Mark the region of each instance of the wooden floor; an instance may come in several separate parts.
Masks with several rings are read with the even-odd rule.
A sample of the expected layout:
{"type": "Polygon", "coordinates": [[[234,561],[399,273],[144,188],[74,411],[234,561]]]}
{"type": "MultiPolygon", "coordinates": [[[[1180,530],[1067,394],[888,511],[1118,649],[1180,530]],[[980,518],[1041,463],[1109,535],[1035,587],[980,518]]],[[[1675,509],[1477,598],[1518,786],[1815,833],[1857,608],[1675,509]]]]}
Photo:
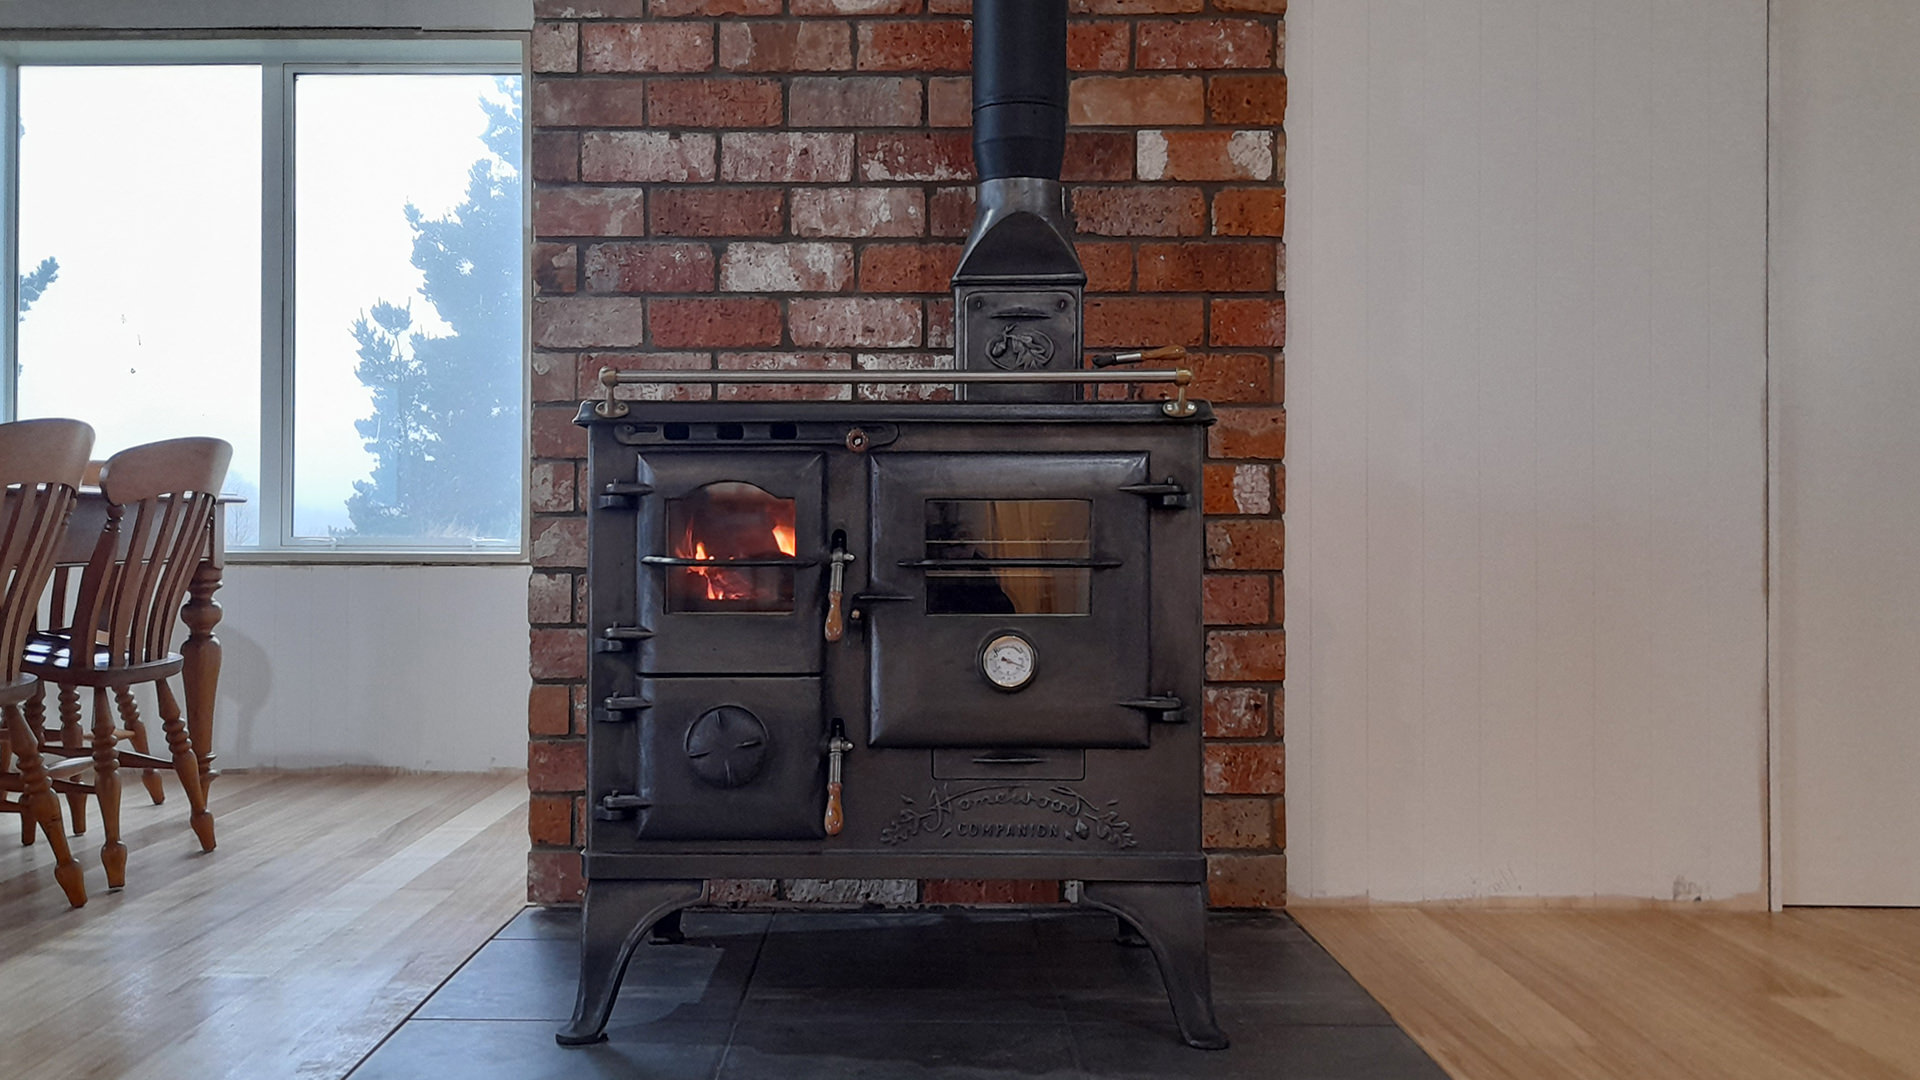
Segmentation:
{"type": "Polygon", "coordinates": [[[220,848],[202,856],[187,826],[185,801],[174,787],[165,806],[151,806],[137,780],[127,784],[122,836],[130,851],[125,891],[108,893],[98,859],[98,823],[78,845],[91,899],[82,910],[69,909],[54,882],[47,845],[19,848],[14,817],[0,819],[0,1076],[8,1080],[333,1078],[345,1074],[523,905],[526,840],[524,775],[407,775],[227,773],[211,789],[220,848]]]}
{"type": "Polygon", "coordinates": [[[1419,908],[1294,908],[1292,913],[1456,1080],[1559,1080],[1569,1078],[1796,1080],[1885,1080],[1920,1077],[1920,910],[1796,909],[1778,915],[1676,911],[1516,911],[1419,908]]]}

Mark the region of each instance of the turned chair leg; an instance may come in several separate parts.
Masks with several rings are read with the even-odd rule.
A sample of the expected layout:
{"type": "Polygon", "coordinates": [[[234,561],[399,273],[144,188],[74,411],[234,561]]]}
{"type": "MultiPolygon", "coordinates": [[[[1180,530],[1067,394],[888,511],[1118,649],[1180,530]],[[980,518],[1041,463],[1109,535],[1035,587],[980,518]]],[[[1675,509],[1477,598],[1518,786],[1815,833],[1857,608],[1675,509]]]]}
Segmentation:
{"type": "MultiPolygon", "coordinates": [[[[63,685],[59,687],[59,711],[61,722],[61,745],[69,752],[77,754],[87,744],[81,723],[82,712],[78,692],[75,687],[63,685]]],[[[87,830],[86,797],[85,793],[69,793],[67,797],[72,821],[72,830],[75,835],[83,835],[87,830]]]]}
{"type": "MultiPolygon", "coordinates": [[[[140,717],[138,705],[129,687],[115,688],[115,696],[123,728],[128,732],[129,739],[135,751],[142,755],[151,754],[147,729],[140,717]]],[[[144,767],[142,771],[143,784],[153,804],[158,805],[164,803],[165,795],[164,787],[157,770],[151,767],[144,767]]]]}
{"type": "Polygon", "coordinates": [[[103,833],[101,859],[110,890],[124,888],[127,849],[120,839],[120,782],[117,776],[118,759],[113,716],[106,687],[97,687],[94,692],[93,711],[93,741],[92,752],[95,794],[99,804],[103,833]]]}
{"type": "Polygon", "coordinates": [[[52,791],[39,754],[37,740],[31,737],[27,722],[16,705],[4,706],[5,721],[23,781],[22,816],[29,830],[37,823],[56,857],[55,879],[74,908],[86,904],[83,874],[69,847],[61,818],[58,800],[52,791]]]}
{"type": "Polygon", "coordinates": [[[191,807],[190,824],[201,844],[203,851],[212,851],[216,847],[213,818],[207,807],[206,791],[200,775],[199,764],[179,705],[167,680],[161,679],[155,683],[158,706],[162,720],[162,726],[175,770],[191,807]]]}

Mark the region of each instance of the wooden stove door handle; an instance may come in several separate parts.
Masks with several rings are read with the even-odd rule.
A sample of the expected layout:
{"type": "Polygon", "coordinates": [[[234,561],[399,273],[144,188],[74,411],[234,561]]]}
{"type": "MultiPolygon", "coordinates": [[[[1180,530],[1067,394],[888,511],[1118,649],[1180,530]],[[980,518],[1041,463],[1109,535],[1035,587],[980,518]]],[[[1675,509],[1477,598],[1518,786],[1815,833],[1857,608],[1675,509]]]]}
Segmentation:
{"type": "Polygon", "coordinates": [[[824,638],[829,643],[836,643],[842,640],[844,633],[843,587],[845,565],[855,560],[853,556],[837,545],[830,556],[829,604],[824,626],[824,638]]]}
{"type": "Polygon", "coordinates": [[[844,826],[844,815],[842,801],[842,782],[835,781],[828,784],[828,798],[823,823],[826,836],[836,836],[840,834],[844,826]]]}
{"type": "Polygon", "coordinates": [[[829,781],[827,787],[828,796],[823,822],[824,831],[827,836],[838,836],[844,827],[844,815],[842,799],[842,763],[844,755],[853,749],[853,744],[846,738],[843,722],[836,717],[833,722],[828,744],[829,762],[829,781]]]}

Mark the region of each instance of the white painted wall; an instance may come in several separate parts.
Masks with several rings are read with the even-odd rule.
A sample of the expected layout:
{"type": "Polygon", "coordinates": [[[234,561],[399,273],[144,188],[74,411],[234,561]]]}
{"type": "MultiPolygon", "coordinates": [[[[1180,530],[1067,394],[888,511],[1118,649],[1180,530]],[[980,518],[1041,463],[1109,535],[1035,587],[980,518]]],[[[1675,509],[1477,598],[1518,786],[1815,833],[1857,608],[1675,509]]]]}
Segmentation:
{"type": "Polygon", "coordinates": [[[1774,486],[1777,899],[1788,904],[1920,904],[1920,599],[1920,320],[1920,7],[1909,0],[1775,0],[1772,178],[1772,382],[1774,486]]]}
{"type": "Polygon", "coordinates": [[[221,767],[259,766],[297,768],[350,765],[460,771],[525,767],[526,708],[529,685],[526,566],[401,566],[229,564],[219,599],[225,615],[216,632],[222,641],[224,662],[216,711],[215,744],[221,767]]]}
{"type": "Polygon", "coordinates": [[[1765,874],[1765,315],[1767,16],[1766,0],[1294,0],[1289,9],[1289,405],[1286,725],[1290,888],[1295,897],[1397,900],[1515,896],[1757,899],[1765,874]]]}

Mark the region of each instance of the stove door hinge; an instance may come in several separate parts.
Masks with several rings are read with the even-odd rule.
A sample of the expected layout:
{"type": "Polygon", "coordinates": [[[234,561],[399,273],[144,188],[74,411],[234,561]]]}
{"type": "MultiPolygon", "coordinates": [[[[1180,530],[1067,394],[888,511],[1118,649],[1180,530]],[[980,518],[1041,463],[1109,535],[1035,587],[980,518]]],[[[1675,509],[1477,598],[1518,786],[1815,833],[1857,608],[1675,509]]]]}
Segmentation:
{"type": "Polygon", "coordinates": [[[1164,482],[1132,484],[1119,487],[1120,491],[1148,498],[1155,509],[1170,510],[1185,510],[1193,507],[1193,499],[1191,493],[1173,478],[1169,476],[1164,482]]]}
{"type": "Polygon", "coordinates": [[[633,713],[651,708],[653,704],[649,699],[628,695],[613,695],[603,700],[604,721],[615,723],[631,722],[634,718],[633,713]]]}
{"type": "Polygon", "coordinates": [[[651,493],[655,490],[653,485],[636,481],[609,482],[603,486],[596,500],[598,509],[632,509],[637,498],[651,493]]]}
{"type": "Polygon", "coordinates": [[[632,818],[638,811],[650,808],[651,801],[636,794],[624,794],[616,791],[603,796],[594,807],[594,818],[605,821],[615,821],[632,818]]]}
{"type": "Polygon", "coordinates": [[[632,644],[650,639],[654,635],[652,630],[640,627],[610,626],[603,630],[600,638],[594,642],[593,651],[597,653],[615,653],[625,651],[632,644]]]}
{"type": "Polygon", "coordinates": [[[1149,714],[1152,721],[1158,723],[1180,724],[1188,722],[1183,710],[1184,704],[1180,697],[1169,695],[1159,695],[1126,700],[1117,703],[1122,707],[1141,711],[1149,714]]]}

